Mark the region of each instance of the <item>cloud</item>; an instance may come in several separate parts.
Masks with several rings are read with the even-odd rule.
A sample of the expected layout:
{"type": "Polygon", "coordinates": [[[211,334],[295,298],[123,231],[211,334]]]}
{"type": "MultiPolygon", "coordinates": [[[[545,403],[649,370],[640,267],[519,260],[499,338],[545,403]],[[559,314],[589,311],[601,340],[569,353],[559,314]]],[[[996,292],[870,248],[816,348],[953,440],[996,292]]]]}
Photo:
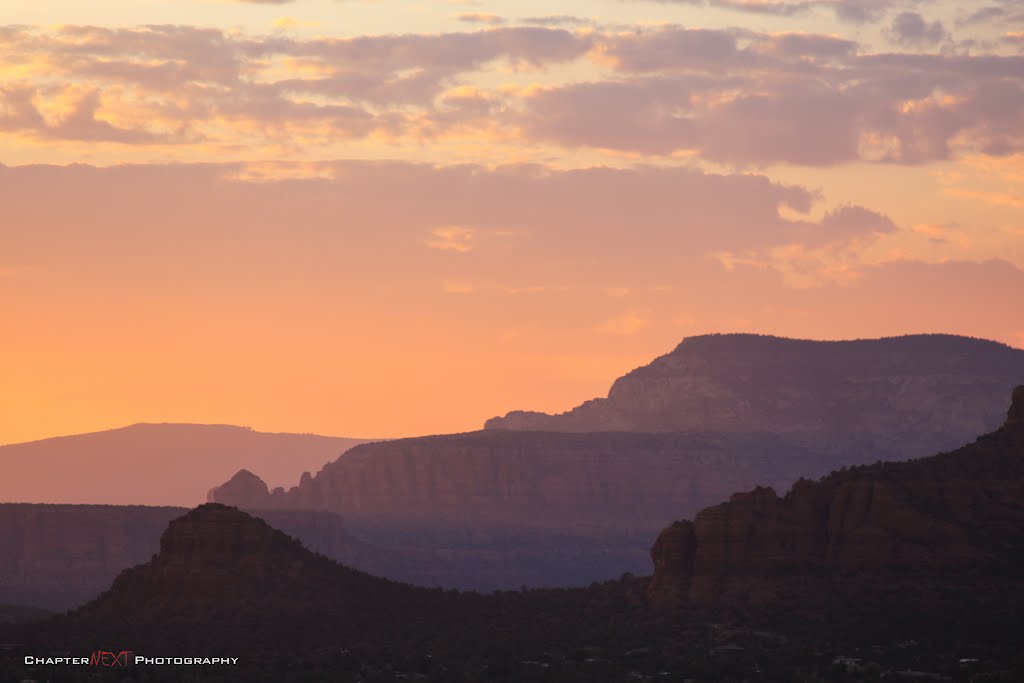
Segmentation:
{"type": "Polygon", "coordinates": [[[325,139],[364,137],[378,131],[393,136],[420,129],[434,108],[433,100],[460,76],[502,59],[539,68],[579,57],[589,49],[591,39],[562,29],[510,27],[464,33],[296,39],[281,35],[257,37],[186,26],[153,26],[129,28],[66,26],[51,30],[20,27],[4,27],[4,49],[0,54],[0,68],[23,69],[26,64],[38,64],[36,76],[3,86],[0,129],[47,138],[112,141],[135,144],[161,144],[208,140],[251,145],[250,134],[275,142],[321,144],[325,139]],[[47,120],[39,104],[77,98],[79,106],[61,126],[47,120]],[[244,139],[223,140],[226,134],[244,139]]]}
{"type": "Polygon", "coordinates": [[[432,238],[425,242],[428,247],[441,250],[449,250],[463,253],[471,251],[473,247],[472,242],[476,234],[475,229],[457,226],[450,226],[432,229],[432,238]]]}
{"type": "MultiPolygon", "coordinates": [[[[0,67],[32,74],[0,85],[0,130],[31,138],[113,142],[124,145],[204,145],[236,150],[265,147],[310,155],[347,141],[370,140],[419,145],[447,140],[497,141],[538,156],[556,146],[660,156],[685,153],[712,162],[754,167],[781,162],[820,167],[858,161],[917,164],[949,159],[970,151],[1002,156],[1024,148],[1024,57],[959,54],[868,53],[855,41],[820,34],[778,33],[659,26],[627,31],[575,31],[534,26],[506,26],[466,32],[305,39],[286,35],[253,36],[192,27],[156,26],[117,29],[73,26],[51,29],[5,27],[0,67]],[[543,77],[535,84],[496,84],[487,74],[508,66],[543,70],[586,58],[590,81],[543,77]]],[[[935,23],[896,19],[904,40],[933,40],[935,23]]]]}
{"type": "Polygon", "coordinates": [[[594,26],[597,23],[591,19],[578,17],[571,15],[551,15],[545,16],[526,17],[518,21],[524,24],[550,27],[551,26],[561,26],[584,27],[594,26]]]}
{"type": "MultiPolygon", "coordinates": [[[[399,162],[337,162],[294,169],[275,180],[265,168],[252,181],[246,165],[0,166],[5,212],[0,228],[5,264],[30,264],[46,277],[23,289],[33,310],[66,312],[69,320],[102,326],[134,309],[154,319],[131,329],[188,330],[193,316],[219,321],[211,330],[223,332],[243,320],[288,320],[299,309],[304,326],[328,319],[338,321],[336,329],[408,329],[409,321],[434,321],[449,335],[472,328],[481,348],[500,329],[547,330],[569,346],[591,338],[602,325],[609,341],[628,335],[676,335],[671,322],[684,311],[698,329],[721,330],[749,319],[748,328],[786,334],[869,336],[902,331],[953,330],[1000,338],[1022,327],[1012,314],[1024,287],[1024,272],[1007,261],[938,261],[962,254],[951,232],[949,244],[927,244],[928,264],[913,258],[880,263],[870,257],[872,247],[901,235],[916,245],[927,238],[865,206],[841,206],[816,217],[828,198],[754,174],[710,174],[691,169],[652,167],[558,171],[531,166],[437,166],[399,162]],[[471,252],[427,250],[426,240],[474,246],[471,252]],[[609,287],[629,282],[629,297],[609,297],[609,287]],[[180,302],[158,312],[138,302],[180,302]],[[489,239],[500,231],[516,233],[506,239],[489,239]],[[717,254],[732,255],[729,268],[717,254]],[[14,229],[18,239],[2,239],[14,229]],[[464,230],[434,233],[455,226],[464,230]]],[[[1008,233],[988,253],[1019,254],[1020,236],[1008,233]]],[[[265,343],[284,342],[290,335],[281,324],[265,343]]],[[[977,225],[962,228],[977,237],[977,225]]]]}
{"type": "Polygon", "coordinates": [[[685,4],[699,6],[709,6],[749,13],[782,16],[791,16],[805,12],[814,7],[817,3],[813,1],[761,0],[658,0],[665,3],[685,4]]]}
{"type": "MultiPolygon", "coordinates": [[[[747,13],[785,17],[790,17],[820,9],[831,9],[840,21],[860,24],[878,21],[891,9],[907,2],[899,0],[658,0],[659,2],[712,7],[747,13]]],[[[912,5],[923,0],[908,0],[912,5]]]]}
{"type": "Polygon", "coordinates": [[[500,25],[506,23],[505,19],[497,15],[489,13],[472,12],[460,13],[456,15],[456,19],[462,22],[476,24],[484,24],[494,26],[500,25]]]}
{"type": "Polygon", "coordinates": [[[893,19],[891,31],[896,42],[905,46],[931,46],[944,41],[949,37],[944,27],[940,21],[928,22],[919,14],[915,12],[902,12],[893,19]]]}
{"type": "Polygon", "coordinates": [[[959,148],[1003,155],[1024,148],[1024,61],[1021,57],[860,53],[853,42],[824,36],[792,34],[770,36],[666,27],[605,38],[600,51],[622,78],[538,89],[531,93],[523,123],[528,134],[567,145],[614,149],[664,155],[686,150],[709,160],[743,164],[790,163],[825,166],[860,160],[915,164],[952,158],[959,148]]]}

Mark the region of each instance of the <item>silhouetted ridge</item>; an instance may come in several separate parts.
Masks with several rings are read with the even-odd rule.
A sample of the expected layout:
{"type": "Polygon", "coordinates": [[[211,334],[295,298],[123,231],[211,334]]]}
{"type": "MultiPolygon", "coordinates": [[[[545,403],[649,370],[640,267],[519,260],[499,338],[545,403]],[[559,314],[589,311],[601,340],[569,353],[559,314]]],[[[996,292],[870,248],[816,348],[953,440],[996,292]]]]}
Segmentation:
{"type": "Polygon", "coordinates": [[[1016,387],[1004,426],[954,451],[915,460],[879,463],[840,470],[817,482],[801,480],[783,498],[765,486],[733,495],[727,503],[704,509],[691,521],[677,522],[662,532],[651,551],[656,570],[648,591],[653,602],[663,605],[720,605],[777,602],[786,594],[790,601],[824,600],[838,591],[857,596],[874,596],[875,587],[907,590],[903,598],[916,594],[982,589],[1000,594],[1021,583],[1020,567],[1024,560],[1024,422],[1024,387],[1016,387]]]}
{"type": "Polygon", "coordinates": [[[130,626],[138,630],[140,642],[159,642],[162,632],[173,632],[176,638],[188,639],[192,625],[216,623],[240,625],[270,634],[284,628],[301,630],[329,626],[348,632],[369,621],[378,626],[400,618],[406,608],[414,614],[428,614],[427,605],[443,596],[442,592],[416,588],[373,576],[335,562],[306,549],[300,542],[273,528],[260,519],[232,507],[212,503],[201,506],[170,522],[160,541],[160,552],[146,563],[121,572],[107,592],[68,617],[71,624],[89,624],[98,629],[130,626]]]}
{"type": "Polygon", "coordinates": [[[761,352],[768,350],[804,351],[830,347],[834,350],[853,352],[876,351],[912,351],[916,353],[942,353],[971,352],[988,345],[993,350],[1014,348],[1000,342],[967,336],[946,334],[916,334],[869,339],[819,340],[799,339],[748,333],[721,333],[691,336],[682,340],[671,353],[709,350],[732,353],[739,352],[761,352]]]}
{"type": "Polygon", "coordinates": [[[1012,428],[1019,428],[1024,426],[1024,385],[1015,388],[1012,397],[1012,403],[1007,415],[1006,426],[1012,428]]]}
{"type": "Polygon", "coordinates": [[[748,334],[722,334],[685,338],[673,351],[616,379],[605,398],[595,398],[559,415],[519,410],[487,421],[486,429],[579,432],[625,431],[634,432],[663,432],[704,430],[725,434],[743,431],[771,433],[821,453],[833,466],[925,456],[952,448],[1002,424],[1006,396],[1015,377],[1024,376],[1024,351],[991,341],[951,335],[935,334],[840,341],[814,341],[748,334]]]}

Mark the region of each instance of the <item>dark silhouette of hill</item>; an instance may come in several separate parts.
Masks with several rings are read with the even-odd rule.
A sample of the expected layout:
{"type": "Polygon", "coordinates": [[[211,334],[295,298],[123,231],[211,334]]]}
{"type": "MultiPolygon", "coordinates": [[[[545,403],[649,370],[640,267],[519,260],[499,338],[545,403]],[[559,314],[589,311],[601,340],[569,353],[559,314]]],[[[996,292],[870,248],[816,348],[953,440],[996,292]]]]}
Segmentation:
{"type": "MultiPolygon", "coordinates": [[[[159,550],[159,537],[169,522],[187,512],[186,508],[132,506],[27,504],[0,504],[0,602],[60,611],[79,606],[109,587],[114,578],[123,570],[148,560],[159,550]]],[[[374,547],[355,538],[338,515],[326,511],[268,510],[255,513],[274,527],[299,540],[310,549],[357,568],[395,579],[429,581],[434,575],[443,574],[444,562],[429,551],[390,551],[374,547]]]]}
{"type": "Polygon", "coordinates": [[[812,341],[747,334],[725,334],[687,337],[672,351],[614,381],[607,397],[590,400],[558,416],[520,410],[488,421],[485,428],[577,432],[617,431],[662,432],[705,430],[720,433],[759,431],[774,433],[819,452],[836,454],[846,465],[923,456],[952,448],[1000,425],[1005,399],[1015,379],[1024,376],[1024,350],[982,339],[936,334],[847,341],[812,341]]]}
{"type": "Polygon", "coordinates": [[[162,424],[138,424],[120,429],[0,446],[0,502],[194,506],[203,501],[210,482],[225,479],[242,467],[256,467],[271,483],[294,481],[303,471],[313,471],[364,440],[301,434],[266,433],[228,425],[162,424]]]}
{"type": "Polygon", "coordinates": [[[766,487],[733,496],[729,502],[702,510],[692,521],[676,522],[661,533],[651,552],[656,571],[649,588],[650,599],[662,606],[778,604],[826,604],[838,595],[885,597],[888,601],[912,599],[935,605],[962,603],[965,596],[979,606],[986,598],[1005,608],[1019,603],[1024,580],[1024,385],[1014,390],[1012,403],[1003,427],[953,451],[921,459],[861,466],[836,472],[818,482],[800,481],[782,498],[766,487]]]}

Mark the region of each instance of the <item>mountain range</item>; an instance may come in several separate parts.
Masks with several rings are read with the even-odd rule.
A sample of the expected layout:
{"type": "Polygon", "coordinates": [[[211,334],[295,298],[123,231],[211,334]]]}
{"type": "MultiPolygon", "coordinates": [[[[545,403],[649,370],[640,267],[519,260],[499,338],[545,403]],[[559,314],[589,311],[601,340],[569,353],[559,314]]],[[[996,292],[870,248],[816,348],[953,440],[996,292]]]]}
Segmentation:
{"type": "Polygon", "coordinates": [[[950,448],[998,426],[1014,378],[1024,378],[1024,351],[993,342],[946,335],[920,335],[874,340],[822,342],[749,335],[710,335],[685,339],[673,352],[615,381],[607,399],[597,399],[559,416],[517,412],[489,422],[485,431],[361,444],[288,490],[273,491],[249,470],[211,490],[209,499],[249,510],[278,509],[330,510],[341,515],[355,535],[383,547],[432,549],[449,561],[442,585],[476,589],[576,585],[646,568],[648,543],[668,518],[691,515],[737,491],[760,485],[784,490],[801,477],[819,477],[839,467],[925,455],[950,448]]]}
{"type": "MultiPolygon", "coordinates": [[[[159,552],[149,561],[121,573],[108,591],[73,613],[41,622],[0,627],[0,636],[28,652],[45,646],[75,655],[111,643],[138,653],[238,656],[246,680],[434,681],[637,680],[745,681],[753,679],[823,681],[913,680],[1014,681],[1024,673],[1018,635],[1024,583],[1019,571],[1024,545],[1024,387],[1018,387],[1002,426],[959,449],[927,458],[844,469],[815,482],[801,480],[784,498],[758,488],[668,527],[651,548],[656,571],[651,579],[629,577],[577,589],[504,592],[488,596],[419,588],[369,576],[316,555],[256,517],[220,504],[206,504],[172,521],[161,537],[159,552]]],[[[0,673],[24,675],[25,664],[6,659],[0,673]]]]}

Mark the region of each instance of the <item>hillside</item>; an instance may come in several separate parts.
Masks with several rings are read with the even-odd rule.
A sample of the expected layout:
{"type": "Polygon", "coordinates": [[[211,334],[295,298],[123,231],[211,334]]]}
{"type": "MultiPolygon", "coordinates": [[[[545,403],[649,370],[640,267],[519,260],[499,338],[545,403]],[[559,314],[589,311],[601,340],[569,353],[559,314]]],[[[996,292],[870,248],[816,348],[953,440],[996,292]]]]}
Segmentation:
{"type": "MultiPolygon", "coordinates": [[[[77,607],[104,591],[121,571],[150,559],[159,549],[159,539],[169,522],[187,512],[186,508],[132,506],[30,504],[0,504],[0,604],[30,606],[60,611],[77,607]]],[[[331,558],[382,576],[434,585],[441,582],[436,578],[444,573],[444,563],[429,551],[385,551],[354,538],[337,514],[324,511],[267,510],[256,513],[275,528],[301,541],[305,547],[331,558]]]]}
{"type": "Polygon", "coordinates": [[[951,452],[915,460],[844,469],[816,482],[801,480],[783,498],[767,487],[735,495],[728,502],[702,510],[692,521],[679,521],[663,531],[651,551],[656,569],[648,592],[653,602],[663,607],[774,604],[825,604],[843,594],[863,595],[889,591],[888,599],[916,597],[938,603],[971,594],[981,604],[987,598],[999,605],[1022,586],[1020,567],[1024,562],[1024,389],[1016,389],[1003,427],[951,452]]]}

